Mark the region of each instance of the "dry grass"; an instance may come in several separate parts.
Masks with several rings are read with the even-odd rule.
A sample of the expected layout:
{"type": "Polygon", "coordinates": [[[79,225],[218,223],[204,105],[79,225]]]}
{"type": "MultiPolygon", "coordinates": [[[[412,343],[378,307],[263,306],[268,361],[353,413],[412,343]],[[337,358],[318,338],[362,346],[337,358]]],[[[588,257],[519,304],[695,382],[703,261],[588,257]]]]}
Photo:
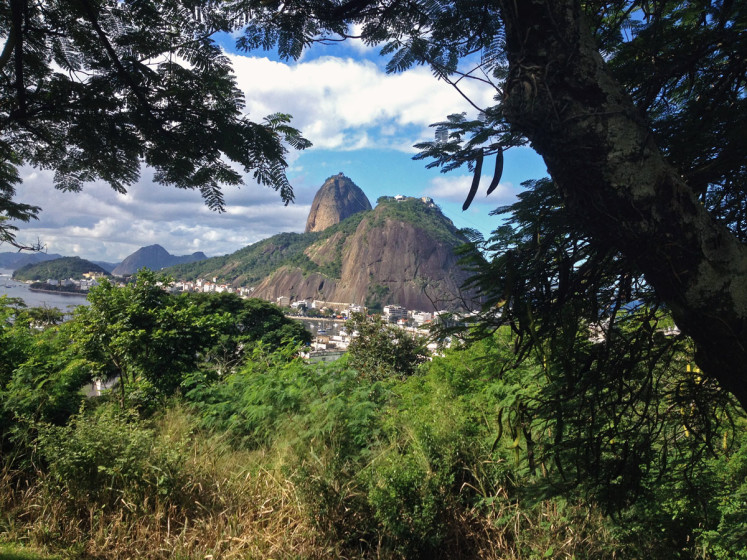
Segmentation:
{"type": "Polygon", "coordinates": [[[476,558],[488,560],[520,560],[528,558],[551,558],[557,560],[611,558],[617,558],[615,551],[618,545],[605,527],[603,518],[599,512],[577,505],[560,509],[557,503],[544,501],[530,509],[523,509],[515,502],[509,500],[504,494],[494,501],[488,511],[469,510],[462,512],[454,526],[463,534],[457,536],[470,550],[469,558],[476,558]]]}
{"type": "Polygon", "coordinates": [[[170,411],[160,422],[159,439],[188,442],[178,504],[157,495],[145,497],[141,503],[130,503],[121,498],[112,509],[89,504],[84,512],[76,502],[73,512],[67,496],[51,493],[42,473],[31,485],[26,485],[24,477],[7,471],[0,473],[0,509],[4,512],[0,525],[0,535],[7,540],[23,541],[55,549],[64,549],[74,556],[108,559],[241,558],[328,558],[335,555],[335,550],[307,521],[293,485],[274,468],[266,466],[274,462],[262,454],[233,450],[219,438],[191,437],[193,425],[187,413],[177,408],[170,411]]]}
{"type": "MultiPolygon", "coordinates": [[[[25,477],[8,471],[0,472],[0,539],[27,543],[55,551],[63,551],[66,557],[106,559],[230,559],[301,558],[307,559],[352,558],[398,558],[397,554],[382,547],[383,540],[346,546],[335,539],[334,531],[324,530],[324,523],[315,523],[313,512],[287,473],[295,457],[286,450],[275,455],[237,450],[217,436],[195,435],[193,420],[187,411],[175,406],[159,422],[157,447],[178,444],[183,462],[177,499],[148,494],[137,504],[120,498],[112,507],[72,500],[67,496],[54,493],[42,474],[28,485],[25,477]]],[[[521,558],[549,556],[556,559],[613,558],[610,536],[604,531],[601,517],[578,506],[561,509],[549,501],[526,512],[500,492],[478,510],[457,506],[447,514],[448,534],[440,555],[443,559],[476,558],[491,560],[517,560],[521,558]]]]}

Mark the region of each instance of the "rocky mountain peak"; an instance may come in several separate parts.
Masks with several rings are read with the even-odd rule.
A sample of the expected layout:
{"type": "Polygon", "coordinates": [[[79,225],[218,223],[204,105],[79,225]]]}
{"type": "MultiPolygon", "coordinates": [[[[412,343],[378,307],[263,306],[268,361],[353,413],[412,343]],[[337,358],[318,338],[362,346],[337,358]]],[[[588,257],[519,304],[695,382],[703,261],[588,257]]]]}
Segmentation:
{"type": "Polygon", "coordinates": [[[305,232],[314,232],[323,230],[342,221],[352,215],[362,211],[371,210],[372,206],[365,194],[353,181],[340,172],[339,174],[328,178],[316,194],[313,201],[307,221],[305,232]]]}

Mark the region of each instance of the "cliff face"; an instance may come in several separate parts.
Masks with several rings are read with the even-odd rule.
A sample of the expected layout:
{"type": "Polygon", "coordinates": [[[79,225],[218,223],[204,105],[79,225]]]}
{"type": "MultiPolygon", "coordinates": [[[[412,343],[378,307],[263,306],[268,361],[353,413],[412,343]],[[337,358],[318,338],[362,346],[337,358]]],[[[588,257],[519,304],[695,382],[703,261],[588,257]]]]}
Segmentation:
{"type": "Polygon", "coordinates": [[[256,287],[253,296],[274,301],[281,296],[288,296],[294,301],[309,298],[326,301],[342,301],[334,299],[336,292],[336,280],[319,273],[304,274],[300,269],[288,266],[283,266],[256,287]]]}
{"type": "Polygon", "coordinates": [[[197,252],[191,255],[177,256],[171,255],[161,246],[157,244],[140,248],[122,261],[112,272],[115,276],[119,276],[133,274],[143,267],[156,271],[166,267],[207,259],[205,254],[201,252],[197,252]]]}
{"type": "Polygon", "coordinates": [[[375,213],[371,217],[362,221],[356,232],[345,245],[341,275],[335,291],[335,301],[371,304],[378,300],[383,304],[396,303],[409,309],[429,310],[459,307],[460,287],[468,277],[457,265],[454,253],[455,244],[437,239],[415,224],[388,217],[378,221],[375,213]]]}
{"type": "Polygon", "coordinates": [[[370,202],[362,190],[347,177],[341,173],[327,179],[314,198],[307,221],[305,232],[317,232],[322,231],[333,225],[338,223],[358,212],[372,209],[370,202]]]}

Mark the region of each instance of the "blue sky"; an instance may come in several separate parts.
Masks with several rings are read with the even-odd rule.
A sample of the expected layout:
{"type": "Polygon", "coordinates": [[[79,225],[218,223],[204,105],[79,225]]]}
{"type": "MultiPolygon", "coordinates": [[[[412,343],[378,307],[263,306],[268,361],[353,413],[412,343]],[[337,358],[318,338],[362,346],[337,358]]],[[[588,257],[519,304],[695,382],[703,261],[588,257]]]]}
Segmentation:
{"type": "MultiPolygon", "coordinates": [[[[296,203],[285,207],[273,190],[252,184],[250,177],[242,189],[226,188],[227,212],[218,214],[205,208],[198,193],[181,191],[154,184],[150,170],[143,169],[141,180],[122,196],[103,184],[91,184],[81,193],[61,193],[51,189],[51,173],[24,168],[20,200],[43,207],[40,220],[20,225],[19,240],[24,242],[43,241],[49,252],[117,262],[142,246],[158,243],[174,255],[203,251],[209,256],[226,254],[282,231],[303,231],[313,196],[327,178],[341,171],[361,187],[373,204],[382,195],[432,196],[457,227],[473,227],[487,234],[498,225],[498,218],[488,215],[492,209],[513,202],[522,181],[545,175],[545,165],[529,147],[507,151],[501,186],[488,198],[483,197],[489,177],[485,177],[477,198],[467,213],[460,210],[472,179],[466,168],[443,174],[437,169],[425,169],[426,162],[412,160],[415,142],[432,139],[434,131],[428,125],[456,112],[478,113],[450,86],[435,79],[427,68],[417,67],[400,74],[387,75],[377,49],[353,41],[312,47],[297,61],[282,61],[272,52],[237,53],[229,36],[220,40],[232,60],[239,87],[246,93],[246,111],[255,121],[277,111],[293,114],[293,123],[315,145],[306,151],[290,153],[288,174],[296,194],[296,203]]],[[[464,84],[465,90],[478,107],[490,105],[495,91],[483,85],[464,84]]]]}

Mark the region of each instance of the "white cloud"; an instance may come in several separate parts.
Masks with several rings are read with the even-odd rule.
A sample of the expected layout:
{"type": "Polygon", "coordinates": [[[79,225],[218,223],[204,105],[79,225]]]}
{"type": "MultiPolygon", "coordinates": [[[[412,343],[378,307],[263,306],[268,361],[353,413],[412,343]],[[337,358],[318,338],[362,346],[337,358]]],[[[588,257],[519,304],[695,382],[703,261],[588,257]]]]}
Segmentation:
{"type": "MultiPolygon", "coordinates": [[[[247,93],[247,109],[252,117],[256,119],[278,111],[290,113],[294,118],[293,122],[316,147],[331,149],[359,149],[365,147],[391,148],[408,150],[429,124],[443,119],[450,113],[463,111],[476,112],[455,90],[443,83],[438,83],[427,68],[417,67],[401,74],[387,74],[372,62],[347,58],[324,57],[293,65],[272,61],[267,58],[230,55],[238,80],[238,85],[247,93]],[[416,136],[404,129],[415,124],[420,132],[416,136]],[[403,143],[402,135],[411,136],[409,141],[403,143]]],[[[486,88],[467,83],[464,88],[479,106],[490,104],[493,92],[486,88]]]]}
{"type": "MultiPolygon", "coordinates": [[[[437,202],[441,200],[463,203],[468,195],[473,179],[472,175],[448,175],[433,178],[424,194],[431,197],[437,202]]],[[[510,182],[500,183],[492,193],[486,197],[486,193],[491,178],[482,176],[477,193],[472,204],[488,204],[494,207],[511,204],[516,201],[516,197],[520,190],[515,188],[510,182]]]]}
{"type": "MultiPolygon", "coordinates": [[[[201,250],[211,256],[228,253],[282,231],[303,231],[310,206],[300,195],[298,204],[284,206],[276,192],[271,189],[254,185],[226,190],[227,212],[219,214],[206,208],[198,192],[169,188],[152,183],[152,173],[146,170],[140,182],[132,186],[126,195],[118,194],[107,185],[99,183],[86,186],[81,193],[64,193],[51,188],[51,172],[25,169],[24,182],[19,190],[19,200],[43,207],[38,219],[20,226],[19,241],[32,241],[39,238],[49,252],[100,260],[119,261],[142,246],[159,243],[173,254],[186,254],[201,250]]],[[[299,195],[306,194],[300,188],[299,195]]]]}

